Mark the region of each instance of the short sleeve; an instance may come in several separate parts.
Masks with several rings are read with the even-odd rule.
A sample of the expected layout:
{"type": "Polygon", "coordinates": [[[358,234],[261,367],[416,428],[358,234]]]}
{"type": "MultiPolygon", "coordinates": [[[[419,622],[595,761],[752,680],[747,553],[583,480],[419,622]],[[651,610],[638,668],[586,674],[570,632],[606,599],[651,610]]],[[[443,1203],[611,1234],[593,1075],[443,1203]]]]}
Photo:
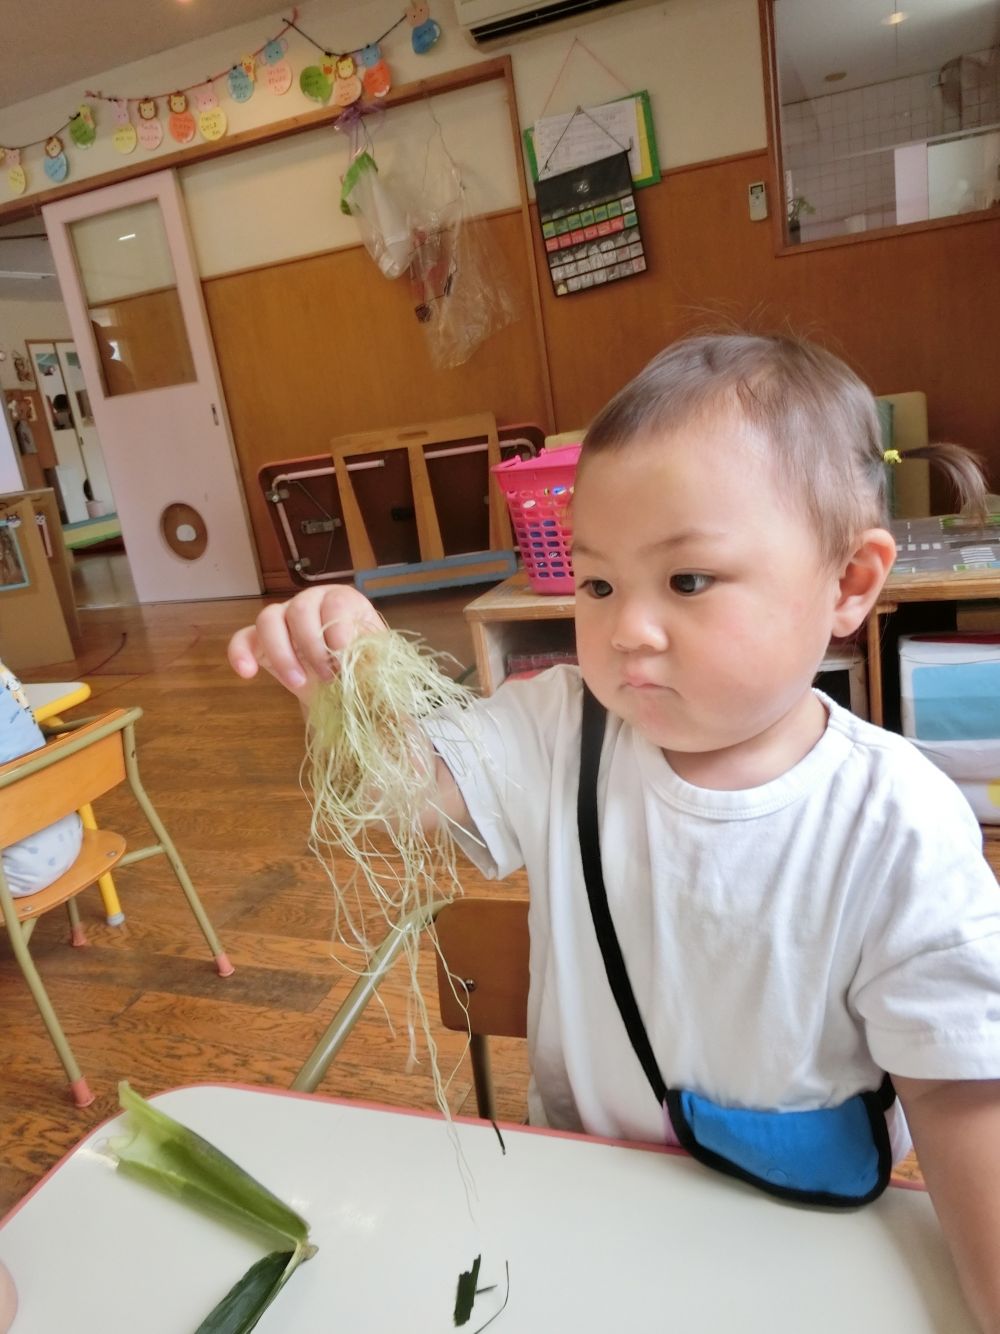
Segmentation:
{"type": "MultiPolygon", "coordinates": [[[[981,830],[959,790],[932,766],[927,774],[920,766],[919,775],[925,786],[918,811],[889,812],[906,830],[899,840],[886,839],[885,863],[873,865],[873,906],[851,999],[863,1021],[871,1054],[881,1068],[906,1077],[932,1079],[1000,1078],[1000,886],[982,855],[981,830]]],[[[915,796],[911,790],[907,804],[912,808],[915,796]]]]}
{"type": "Polygon", "coordinates": [[[492,696],[463,711],[460,719],[455,709],[445,709],[423,724],[432,744],[453,774],[475,827],[471,832],[455,831],[456,841],[481,872],[489,878],[503,878],[527,863],[531,849],[546,837],[554,759],[579,728],[580,686],[575,668],[556,667],[529,680],[508,682],[492,696]]]}

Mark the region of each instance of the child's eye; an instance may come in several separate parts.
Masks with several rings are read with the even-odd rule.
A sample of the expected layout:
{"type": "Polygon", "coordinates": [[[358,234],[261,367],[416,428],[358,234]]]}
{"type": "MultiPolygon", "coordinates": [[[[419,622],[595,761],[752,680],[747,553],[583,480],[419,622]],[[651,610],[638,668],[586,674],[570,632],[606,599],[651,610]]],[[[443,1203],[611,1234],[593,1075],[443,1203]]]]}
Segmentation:
{"type": "Polygon", "coordinates": [[[713,576],[691,572],[686,572],[671,576],[670,586],[673,591],[684,596],[691,596],[705,591],[714,584],[715,580],[713,576]]]}
{"type": "Polygon", "coordinates": [[[602,599],[611,595],[613,589],[610,583],[602,579],[588,579],[583,581],[581,588],[584,591],[590,596],[598,599],[602,599]]]}

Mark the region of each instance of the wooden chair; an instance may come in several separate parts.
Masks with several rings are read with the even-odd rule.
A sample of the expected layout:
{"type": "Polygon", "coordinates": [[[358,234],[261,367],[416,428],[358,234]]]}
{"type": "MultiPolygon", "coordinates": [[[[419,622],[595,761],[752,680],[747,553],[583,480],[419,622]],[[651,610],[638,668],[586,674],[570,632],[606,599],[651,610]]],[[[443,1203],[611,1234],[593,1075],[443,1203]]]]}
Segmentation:
{"type": "Polygon", "coordinates": [[[15,955],[67,1075],[76,1105],[85,1107],[94,1099],[75,1059],[30,954],[29,943],[36,921],[48,911],[65,904],[69,916],[72,945],[87,944],[75,898],[116,864],[123,867],[161,853],[167,858],[211,951],[220,977],[234,972],[174,846],[139,778],[133,725],[141,717],[142,709],[133,708],[70,724],[60,724],[60,734],[41,749],[0,767],[0,849],[17,843],[103,795],[126,779],[157,840],[149,845],[127,852],[124,837],[110,830],[85,828],[80,853],[71,868],[50,886],[28,897],[13,898],[0,863],[0,907],[15,955]]]}
{"type": "Polygon", "coordinates": [[[377,988],[412,935],[424,930],[435,933],[438,945],[438,996],[442,1022],[447,1028],[470,1034],[470,1053],[479,1116],[495,1120],[495,1105],[490,1072],[488,1036],[526,1037],[527,1028],[528,958],[527,899],[462,898],[446,904],[439,902],[416,910],[401,922],[374,954],[369,968],[351,990],[292,1084],[294,1090],[313,1092],[377,988]]]}

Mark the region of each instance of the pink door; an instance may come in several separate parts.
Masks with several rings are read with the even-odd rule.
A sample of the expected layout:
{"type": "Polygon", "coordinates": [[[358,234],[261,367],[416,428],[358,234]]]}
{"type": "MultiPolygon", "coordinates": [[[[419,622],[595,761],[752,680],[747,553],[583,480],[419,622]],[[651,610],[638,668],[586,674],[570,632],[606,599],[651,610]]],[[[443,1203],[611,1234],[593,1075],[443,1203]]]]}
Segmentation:
{"type": "Polygon", "coordinates": [[[142,602],[233,597],[261,592],[257,562],[182,197],[175,173],[165,171],[46,205],[43,214],[115,500],[138,597],[142,602]]]}

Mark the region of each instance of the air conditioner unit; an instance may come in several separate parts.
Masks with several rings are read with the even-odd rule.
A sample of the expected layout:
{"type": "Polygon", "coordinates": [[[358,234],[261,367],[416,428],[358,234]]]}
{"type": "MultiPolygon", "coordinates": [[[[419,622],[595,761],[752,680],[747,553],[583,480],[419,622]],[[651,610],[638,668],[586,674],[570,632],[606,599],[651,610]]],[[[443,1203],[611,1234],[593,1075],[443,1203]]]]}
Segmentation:
{"type": "Polygon", "coordinates": [[[458,21],[474,45],[481,47],[522,39],[545,27],[557,24],[578,24],[588,19],[602,17],[610,10],[624,10],[650,4],[654,0],[534,0],[530,3],[525,0],[454,0],[458,21]]]}

